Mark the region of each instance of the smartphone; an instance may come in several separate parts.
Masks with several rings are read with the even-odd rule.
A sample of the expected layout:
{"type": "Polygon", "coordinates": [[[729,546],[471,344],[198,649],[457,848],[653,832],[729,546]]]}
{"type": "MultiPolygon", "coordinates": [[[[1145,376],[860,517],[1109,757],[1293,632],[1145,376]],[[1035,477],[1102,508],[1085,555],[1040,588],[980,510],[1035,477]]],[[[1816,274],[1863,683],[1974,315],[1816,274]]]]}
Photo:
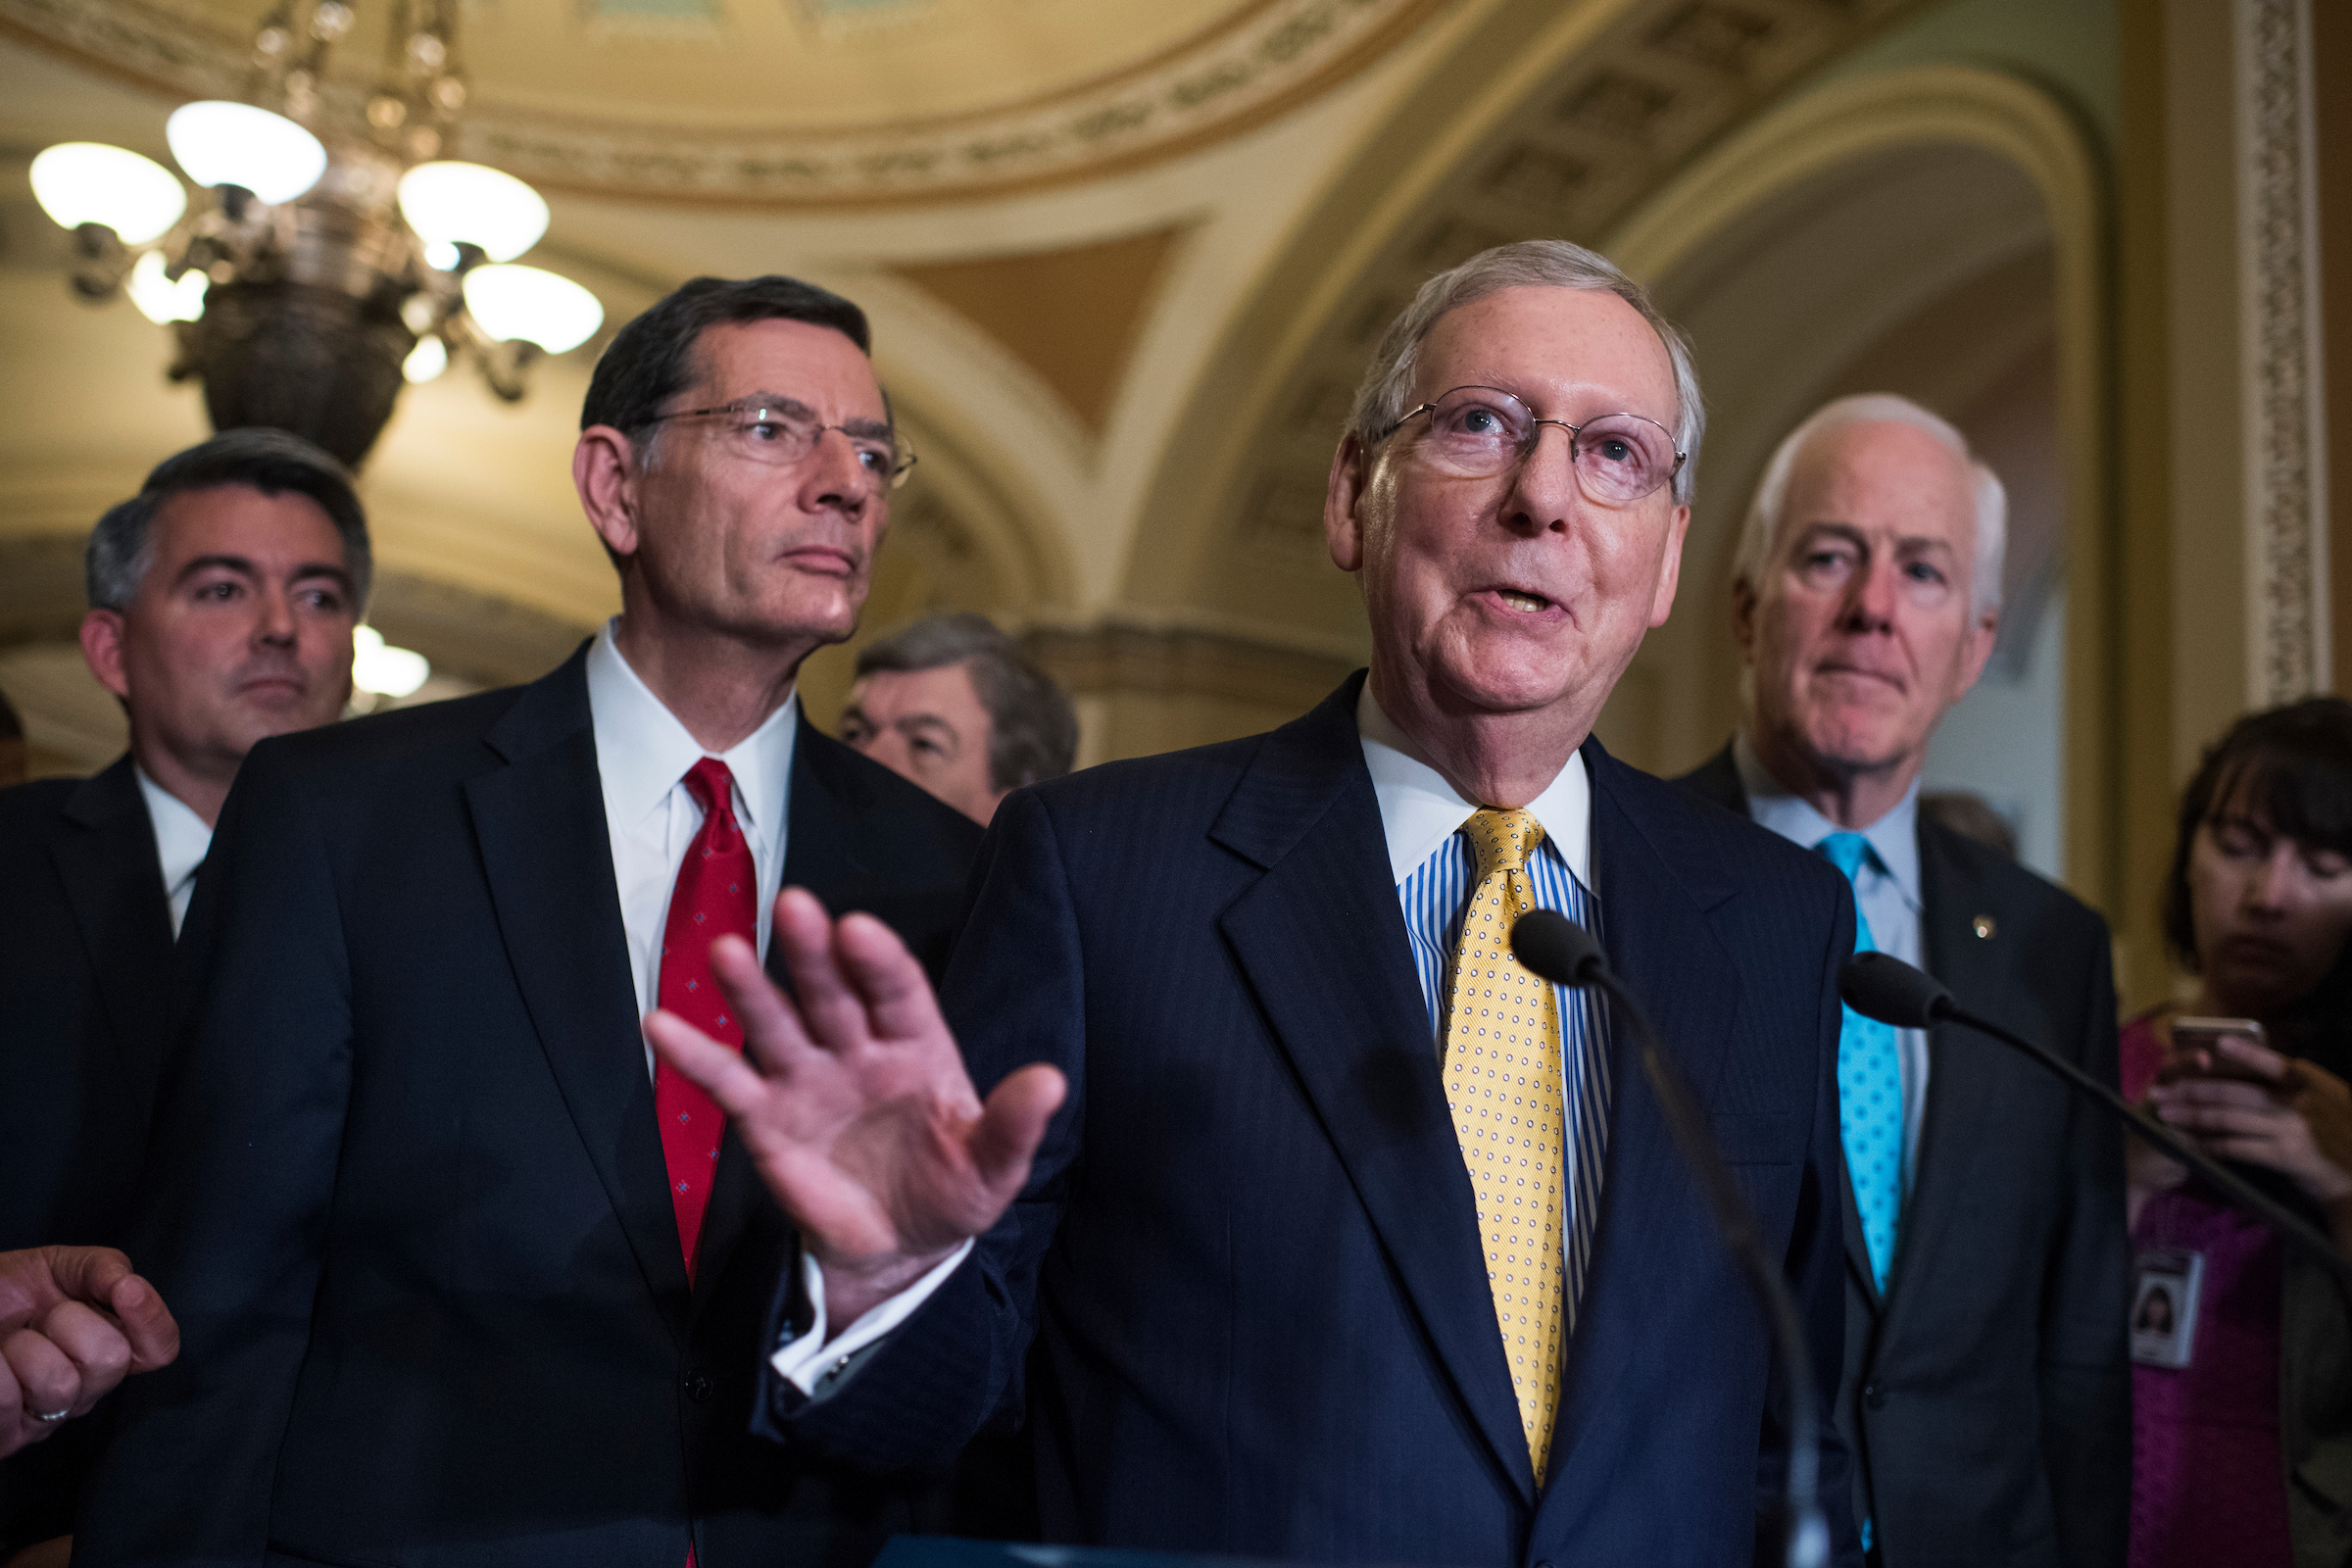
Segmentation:
{"type": "Polygon", "coordinates": [[[2269,1045],[2261,1022],[2244,1017],[2181,1016],[2173,1020],[2172,1033],[2176,1056],[2192,1052],[2200,1053],[2208,1065],[2197,1075],[2269,1084],[2270,1080],[2223,1055],[2218,1049],[2220,1039],[2225,1036],[2246,1037],[2261,1045],[2269,1045]]]}

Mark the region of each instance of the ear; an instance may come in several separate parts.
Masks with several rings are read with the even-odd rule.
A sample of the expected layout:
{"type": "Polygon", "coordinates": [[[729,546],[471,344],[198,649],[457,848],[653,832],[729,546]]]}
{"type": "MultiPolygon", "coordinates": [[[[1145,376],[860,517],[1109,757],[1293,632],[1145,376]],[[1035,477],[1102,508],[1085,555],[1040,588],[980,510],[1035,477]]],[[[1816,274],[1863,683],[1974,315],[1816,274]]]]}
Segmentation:
{"type": "Polygon", "coordinates": [[[87,664],[100,683],[120,700],[128,701],[128,683],[125,675],[123,647],[124,623],[122,613],[113,610],[95,609],[88,612],[79,629],[79,640],[87,664]]]}
{"type": "Polygon", "coordinates": [[[1757,627],[1756,620],[1760,598],[1754,585],[1743,576],[1735,579],[1732,589],[1732,628],[1736,643],[1745,662],[1753,663],[1757,627]]]}
{"type": "Polygon", "coordinates": [[[1979,615],[1965,632],[1961,652],[1959,679],[1950,700],[1955,703],[1976,684],[1997,641],[2000,612],[1996,609],[1979,615]]]}
{"type": "Polygon", "coordinates": [[[640,544],[637,524],[635,454],[630,438],[612,426],[599,424],[584,428],[575,447],[572,467],[575,488],[588,520],[611,552],[624,558],[635,555],[640,544]]]}
{"type": "Polygon", "coordinates": [[[1324,517],[1327,545],[1332,561],[1345,572],[1355,573],[1363,564],[1363,532],[1360,510],[1370,479],[1371,456],[1352,433],[1344,437],[1334,455],[1328,482],[1324,517]]]}
{"type": "Polygon", "coordinates": [[[1662,626],[1669,617],[1678,591],[1680,570],[1690,514],[1688,504],[1675,507],[1670,521],[1668,538],[1647,625],[1652,629],[1662,626]]]}

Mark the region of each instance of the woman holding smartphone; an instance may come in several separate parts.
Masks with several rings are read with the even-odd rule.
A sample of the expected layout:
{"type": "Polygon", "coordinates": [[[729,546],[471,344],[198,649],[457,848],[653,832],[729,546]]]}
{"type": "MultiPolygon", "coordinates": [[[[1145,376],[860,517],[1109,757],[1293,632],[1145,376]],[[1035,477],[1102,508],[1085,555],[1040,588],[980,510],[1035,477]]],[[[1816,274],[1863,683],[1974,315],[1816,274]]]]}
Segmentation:
{"type": "MultiPolygon", "coordinates": [[[[2245,717],[2211,750],[2183,797],[2168,893],[2167,937],[2200,983],[2189,1009],[2160,1008],[2126,1025],[2122,1041],[2124,1089],[2165,1121],[2303,1207],[2352,1252],[2352,703],[2325,697],[2245,717]]],[[[2131,1558],[2133,1568],[2313,1568],[2352,1563],[2352,1320],[2331,1277],[2157,1152],[2133,1142],[2127,1201],[2144,1280],[2162,1279],[2179,1303],[2162,1334],[2134,1324],[2134,1492],[2131,1558]]]]}

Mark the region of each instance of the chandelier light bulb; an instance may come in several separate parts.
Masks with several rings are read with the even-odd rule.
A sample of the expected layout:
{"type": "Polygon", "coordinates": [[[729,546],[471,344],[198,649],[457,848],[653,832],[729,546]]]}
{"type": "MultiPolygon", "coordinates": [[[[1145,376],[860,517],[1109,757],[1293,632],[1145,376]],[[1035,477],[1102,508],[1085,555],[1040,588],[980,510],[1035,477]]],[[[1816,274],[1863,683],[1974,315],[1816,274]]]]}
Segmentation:
{"type": "Polygon", "coordinates": [[[190,178],[204,186],[235,185],[252,192],[257,199],[271,206],[296,200],[315,185],[326,170],[327,154],[316,136],[293,121],[248,104],[214,100],[187,104],[172,113],[167,122],[167,138],[173,156],[190,178]]]}
{"type": "Polygon", "coordinates": [[[430,675],[429,661],[415,651],[387,645],[380,632],[369,626],[355,627],[352,680],[357,688],[390,698],[405,698],[419,689],[430,675]]]}
{"type": "Polygon", "coordinates": [[[404,378],[411,384],[421,384],[437,378],[447,368],[449,356],[446,346],[438,336],[428,335],[420,338],[403,363],[404,378]]]}
{"type": "Polygon", "coordinates": [[[444,161],[420,164],[406,172],[399,182],[400,209],[410,225],[430,246],[471,242],[496,263],[509,262],[526,252],[544,233],[550,220],[547,203],[526,182],[494,169],[466,162],[444,161]]]}
{"type": "Polygon", "coordinates": [[[501,341],[525,340],[552,354],[562,354],[587,341],[602,326],[604,312],[592,292],[564,277],[536,268],[510,264],[478,266],[465,275],[464,294],[467,310],[488,337],[501,341]]]}
{"type": "Polygon", "coordinates": [[[126,246],[137,247],[158,238],[178,221],[186,207],[186,193],[179,180],[162,166],[134,152],[99,143],[70,142],[51,146],[33,158],[29,180],[39,204],[52,220],[69,229],[90,221],[112,228],[126,246]]]}
{"type": "Polygon", "coordinates": [[[209,280],[202,270],[190,268],[175,281],[169,278],[164,254],[159,250],[149,250],[140,255],[125,283],[125,292],[139,311],[159,326],[175,320],[194,321],[201,318],[209,280]]]}

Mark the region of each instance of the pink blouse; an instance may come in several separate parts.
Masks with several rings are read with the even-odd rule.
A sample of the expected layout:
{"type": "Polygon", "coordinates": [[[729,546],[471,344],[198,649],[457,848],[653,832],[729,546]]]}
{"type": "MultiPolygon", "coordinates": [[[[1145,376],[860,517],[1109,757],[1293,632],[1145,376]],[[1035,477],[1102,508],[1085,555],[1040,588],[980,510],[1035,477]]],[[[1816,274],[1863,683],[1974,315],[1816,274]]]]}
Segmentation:
{"type": "MultiPolygon", "coordinates": [[[[2135,1249],[2179,1248],[2203,1253],[2204,1266],[2190,1366],[2179,1368],[2133,1365],[2134,1474],[2129,1560],[2131,1568],[2292,1568],[2280,1415],[2283,1245],[2263,1221],[2232,1209],[2194,1180],[2149,1197],[2132,1231],[2135,1249]]],[[[2123,1093],[2138,1102],[2152,1082],[2165,1052],[2149,1018],[2128,1023],[2121,1036],[2123,1093]]]]}

